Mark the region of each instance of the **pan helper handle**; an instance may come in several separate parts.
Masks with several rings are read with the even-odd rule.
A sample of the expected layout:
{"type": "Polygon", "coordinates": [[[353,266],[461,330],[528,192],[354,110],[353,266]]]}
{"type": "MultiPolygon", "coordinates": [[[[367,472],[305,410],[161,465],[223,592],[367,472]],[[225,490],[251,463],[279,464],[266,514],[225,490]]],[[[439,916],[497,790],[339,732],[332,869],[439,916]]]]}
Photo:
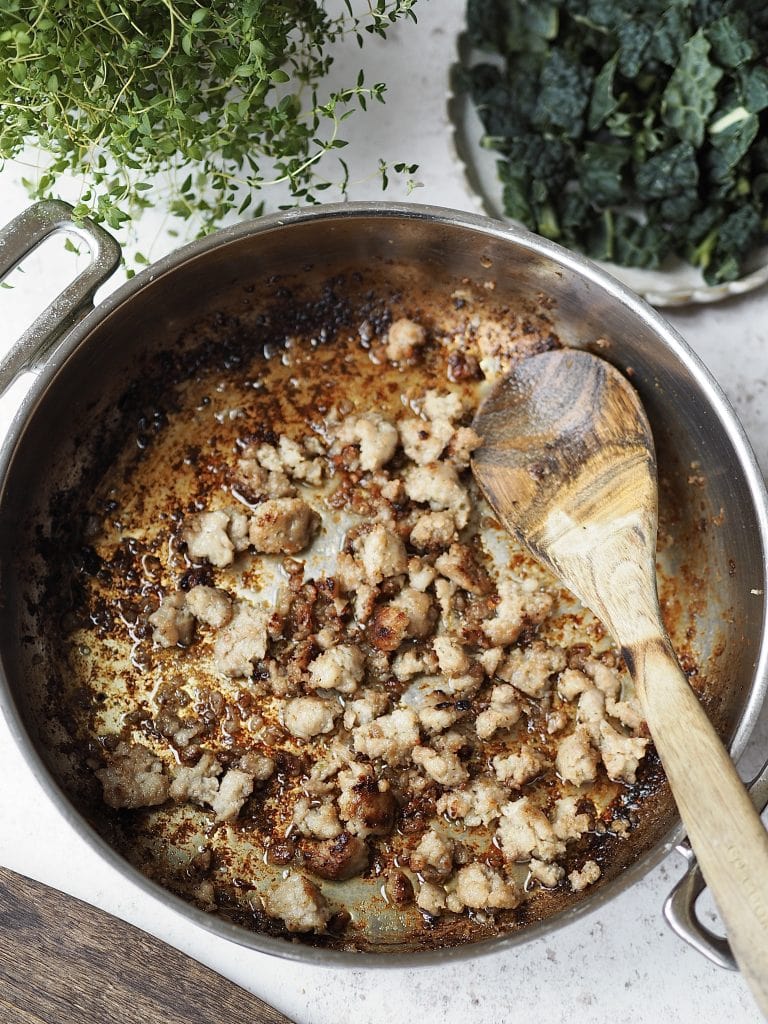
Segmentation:
{"type": "MultiPolygon", "coordinates": [[[[697,911],[697,899],[707,886],[689,842],[685,840],[675,849],[687,862],[687,869],[664,902],[664,915],[672,930],[682,939],[718,966],[737,971],[738,966],[727,939],[713,932],[702,920],[697,911]]],[[[751,799],[757,811],[765,813],[768,808],[768,760],[748,787],[751,799]]]]}
{"type": "Polygon", "coordinates": [[[120,262],[121,250],[114,238],[101,228],[89,221],[74,221],[70,204],[54,200],[33,205],[0,230],[0,281],[4,280],[32,251],[51,235],[62,232],[77,236],[89,249],[91,258],[87,266],[48,306],[0,360],[0,394],[6,391],[20,373],[34,365],[69,328],[91,308],[95,291],[115,270],[120,262]]]}

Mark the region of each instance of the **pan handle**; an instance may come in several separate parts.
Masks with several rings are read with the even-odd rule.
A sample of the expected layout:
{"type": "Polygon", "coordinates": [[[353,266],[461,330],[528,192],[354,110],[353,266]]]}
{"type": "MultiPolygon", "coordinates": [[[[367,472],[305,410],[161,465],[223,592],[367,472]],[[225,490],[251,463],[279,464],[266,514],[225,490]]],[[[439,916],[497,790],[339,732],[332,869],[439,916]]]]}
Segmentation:
{"type": "MultiPolygon", "coordinates": [[[[706,884],[692,849],[687,839],[678,845],[676,849],[688,862],[688,867],[665,901],[663,911],[666,921],[677,935],[716,965],[731,970],[739,970],[727,940],[714,932],[701,921],[697,913],[696,903],[706,884]]],[[[768,806],[768,761],[748,786],[752,802],[760,813],[768,806]]]]}
{"type": "Polygon", "coordinates": [[[98,286],[116,270],[121,258],[121,250],[116,240],[103,229],[89,220],[77,221],[72,217],[72,207],[63,201],[51,200],[33,205],[0,230],[0,282],[47,238],[62,231],[76,236],[89,248],[91,259],[87,266],[48,306],[0,360],[0,395],[6,390],[19,374],[33,365],[53,344],[57,339],[92,307],[93,296],[98,286]]]}

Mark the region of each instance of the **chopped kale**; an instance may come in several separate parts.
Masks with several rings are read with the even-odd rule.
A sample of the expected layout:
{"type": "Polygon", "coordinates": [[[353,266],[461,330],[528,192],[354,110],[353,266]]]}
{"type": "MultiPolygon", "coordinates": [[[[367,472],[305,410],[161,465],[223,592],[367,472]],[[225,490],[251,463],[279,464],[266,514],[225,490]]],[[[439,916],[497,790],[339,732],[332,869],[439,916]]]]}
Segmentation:
{"type": "Polygon", "coordinates": [[[503,62],[476,65],[465,78],[486,130],[485,144],[497,152],[505,212],[538,232],[594,256],[633,266],[660,267],[675,256],[696,264],[711,284],[740,277],[750,250],[765,240],[768,224],[768,6],[761,0],[597,0],[468,0],[468,32],[474,45],[502,56],[503,62]]]}

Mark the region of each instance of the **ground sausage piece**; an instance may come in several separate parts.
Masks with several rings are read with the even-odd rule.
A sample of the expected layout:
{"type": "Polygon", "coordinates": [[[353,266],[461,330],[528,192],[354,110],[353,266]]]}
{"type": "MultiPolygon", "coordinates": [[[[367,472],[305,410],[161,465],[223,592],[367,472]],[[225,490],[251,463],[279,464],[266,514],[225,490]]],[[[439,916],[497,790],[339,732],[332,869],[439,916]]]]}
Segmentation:
{"type": "Polygon", "coordinates": [[[398,907],[405,907],[412,903],[414,899],[414,893],[412,883],[406,874],[399,870],[394,870],[389,875],[385,884],[385,890],[386,894],[393,904],[398,907]]]}
{"type": "Polygon", "coordinates": [[[563,868],[558,864],[552,863],[548,863],[532,858],[529,863],[529,869],[531,877],[547,888],[555,888],[565,873],[563,868]]]}
{"type": "Polygon", "coordinates": [[[238,484],[247,491],[249,497],[253,499],[292,497],[296,495],[297,489],[290,481],[282,469],[266,470],[254,457],[243,457],[236,462],[238,484]]]}
{"type": "Polygon", "coordinates": [[[408,458],[419,465],[426,465],[439,459],[454,434],[454,428],[448,420],[440,419],[431,422],[413,417],[409,417],[399,422],[398,427],[401,441],[404,451],[408,458]]]}
{"type": "Polygon", "coordinates": [[[639,703],[634,696],[624,701],[616,701],[609,697],[606,701],[606,711],[612,717],[617,719],[633,733],[637,733],[643,729],[645,722],[639,703]]]}
{"type": "Polygon", "coordinates": [[[230,524],[229,527],[229,535],[232,541],[234,547],[235,553],[240,553],[246,550],[249,545],[249,517],[245,512],[233,511],[229,513],[230,524]]]}
{"type": "Polygon", "coordinates": [[[377,586],[383,579],[405,573],[408,567],[408,558],[405,546],[397,534],[387,529],[382,524],[378,524],[362,538],[360,545],[360,557],[369,583],[377,586]]]}
{"type": "Polygon", "coordinates": [[[621,688],[621,681],[616,670],[594,659],[589,659],[584,662],[584,671],[593,681],[595,686],[603,692],[606,697],[614,700],[618,699],[621,688]]]}
{"type": "Polygon", "coordinates": [[[554,601],[551,595],[542,591],[530,592],[517,587],[513,583],[499,587],[501,600],[496,610],[496,616],[482,623],[482,630],[494,646],[508,646],[516,641],[527,624],[538,625],[547,617],[552,609],[554,601]]]}
{"type": "Polygon", "coordinates": [[[198,761],[194,766],[181,766],[176,769],[176,775],[170,787],[170,795],[172,799],[178,802],[192,801],[201,805],[212,805],[219,789],[219,782],[218,777],[223,768],[211,752],[204,752],[198,761]]]}
{"type": "Polygon", "coordinates": [[[490,581],[486,572],[477,562],[471,549],[465,545],[454,543],[449,550],[438,557],[435,563],[435,567],[442,575],[470,593],[477,594],[487,593],[491,587],[490,581]]]}
{"type": "Polygon", "coordinates": [[[433,421],[443,419],[454,422],[462,417],[464,410],[463,402],[460,394],[456,392],[449,392],[442,394],[434,389],[429,389],[425,393],[422,403],[422,412],[429,419],[433,421]]]}
{"type": "Polygon", "coordinates": [[[556,801],[552,821],[553,828],[557,837],[565,841],[580,838],[583,833],[590,828],[590,816],[585,813],[579,813],[577,809],[578,803],[576,796],[565,796],[556,801]]]}
{"type": "Polygon", "coordinates": [[[649,740],[645,738],[636,738],[624,736],[617,731],[608,722],[601,722],[600,727],[599,750],[608,775],[614,781],[619,781],[634,785],[636,779],[636,773],[640,760],[644,757],[649,740]]]}
{"type": "Polygon", "coordinates": [[[412,870],[421,874],[425,874],[433,880],[439,878],[447,878],[453,867],[454,842],[448,837],[442,836],[432,829],[425,833],[415,850],[410,854],[409,863],[412,870]]]}
{"type": "Polygon", "coordinates": [[[597,747],[600,741],[600,725],[605,719],[605,695],[594,686],[589,686],[581,695],[578,702],[577,715],[577,723],[584,726],[589,734],[591,742],[597,747]]]}
{"type": "Polygon", "coordinates": [[[449,676],[458,676],[464,674],[469,670],[471,663],[461,643],[453,637],[442,635],[434,638],[433,647],[440,671],[449,676]]]}
{"type": "Polygon", "coordinates": [[[440,915],[446,908],[446,892],[442,887],[430,882],[424,882],[421,886],[416,900],[417,906],[431,916],[435,917],[440,915]]]}
{"type": "Polygon", "coordinates": [[[483,440],[472,427],[459,427],[454,433],[448,446],[447,451],[448,458],[458,470],[466,469],[469,465],[472,452],[481,446],[483,440]]]}
{"type": "Polygon", "coordinates": [[[274,472],[280,467],[284,469],[292,479],[303,481],[316,486],[322,482],[324,466],[322,459],[308,459],[304,450],[300,444],[285,435],[280,435],[277,450],[271,449],[272,454],[267,454],[270,446],[263,445],[258,449],[257,457],[262,464],[274,472]]]}
{"type": "Polygon", "coordinates": [[[102,784],[104,801],[110,807],[131,809],[162,804],[168,799],[170,781],[161,762],[148,747],[139,743],[129,744],[121,741],[111,755],[106,766],[94,773],[102,784]]]}
{"type": "Polygon", "coordinates": [[[506,684],[495,685],[491,693],[491,701],[489,707],[478,715],[475,724],[477,734],[480,739],[488,739],[494,735],[497,730],[510,728],[515,725],[520,718],[521,712],[520,706],[517,700],[517,693],[513,686],[506,684]]]}
{"type": "Polygon", "coordinates": [[[437,669],[437,660],[431,652],[421,649],[407,648],[393,659],[392,670],[396,678],[401,681],[407,681],[420,674],[431,673],[437,669]]]}
{"type": "Polygon", "coordinates": [[[599,757],[598,753],[592,748],[587,730],[582,727],[578,727],[573,733],[559,741],[556,759],[556,765],[557,771],[561,778],[576,785],[581,785],[586,782],[594,781],[599,757]]]}
{"type": "Polygon", "coordinates": [[[295,554],[302,551],[310,541],[312,521],[312,511],[309,505],[300,498],[281,498],[268,500],[257,506],[250,519],[249,532],[249,540],[257,552],[295,554]]]}
{"type": "Polygon", "coordinates": [[[393,424],[378,413],[367,413],[362,415],[348,417],[341,426],[338,433],[338,439],[341,444],[358,444],[360,453],[360,468],[365,472],[374,472],[382,468],[394,456],[398,442],[398,432],[393,424]]]}
{"type": "Polygon", "coordinates": [[[254,750],[245,753],[239,760],[237,767],[241,770],[252,776],[256,781],[265,781],[273,775],[276,766],[273,759],[262,754],[254,750]]]}
{"type": "Polygon", "coordinates": [[[415,589],[422,592],[426,591],[439,575],[436,570],[428,561],[417,556],[412,556],[408,562],[408,570],[409,584],[415,589]]]}
{"type": "Polygon", "coordinates": [[[492,760],[493,767],[499,781],[511,788],[519,789],[527,782],[540,773],[544,765],[543,761],[536,751],[528,747],[523,747],[519,754],[497,755],[492,760]]]}
{"type": "Polygon", "coordinates": [[[464,789],[454,790],[444,794],[439,799],[436,806],[437,812],[445,814],[452,820],[462,819],[467,827],[487,826],[500,816],[502,807],[508,799],[508,793],[496,782],[482,778],[476,778],[464,789]]]}
{"type": "Polygon", "coordinates": [[[330,909],[318,888],[303,875],[293,874],[281,881],[264,899],[265,912],[270,916],[281,919],[288,931],[298,933],[324,930],[331,915],[330,909]]]}
{"type": "Polygon", "coordinates": [[[382,692],[371,690],[358,700],[346,701],[343,722],[344,728],[351,730],[357,726],[369,723],[389,710],[390,703],[388,695],[382,692]]]}
{"type": "Polygon", "coordinates": [[[551,687],[551,677],[565,668],[566,660],[564,652],[560,647],[548,647],[537,641],[524,651],[514,650],[497,673],[499,677],[512,684],[517,689],[529,696],[537,698],[541,697],[551,687]]]}
{"type": "Polygon", "coordinates": [[[214,661],[217,669],[225,675],[235,678],[240,677],[248,677],[252,674],[255,661],[263,659],[266,653],[267,641],[267,626],[269,618],[268,612],[246,604],[239,604],[231,622],[218,635],[214,648],[214,661]]]}
{"type": "Polygon", "coordinates": [[[432,630],[435,620],[435,611],[431,596],[412,587],[405,587],[391,603],[389,607],[403,612],[407,617],[407,625],[406,636],[413,638],[426,637],[432,630]]]}
{"type": "Polygon", "coordinates": [[[225,511],[200,512],[187,520],[181,532],[181,540],[186,543],[189,556],[194,561],[207,561],[220,568],[230,565],[234,561],[235,546],[229,535],[230,517],[225,511]]]}
{"type": "Polygon", "coordinates": [[[443,462],[437,462],[424,466],[412,466],[406,472],[404,478],[406,492],[410,500],[421,503],[428,503],[433,511],[451,511],[458,529],[462,529],[468,522],[470,507],[469,496],[459,480],[456,469],[450,464],[443,462]]]}
{"type": "Polygon", "coordinates": [[[437,551],[447,549],[457,538],[456,524],[452,514],[448,511],[424,513],[415,523],[410,534],[410,542],[418,551],[437,551]]]}
{"type": "Polygon", "coordinates": [[[346,880],[365,871],[368,866],[370,851],[364,840],[347,832],[342,832],[338,837],[325,840],[306,840],[302,842],[301,847],[305,865],[312,873],[322,878],[337,881],[346,880]]]}
{"type": "Polygon", "coordinates": [[[368,633],[370,643],[380,651],[388,652],[396,651],[409,634],[409,617],[405,610],[391,605],[381,605],[374,610],[368,633]]]}
{"type": "Polygon", "coordinates": [[[388,332],[385,350],[387,357],[390,361],[397,362],[412,358],[416,349],[424,345],[426,338],[425,329],[418,323],[408,318],[402,317],[392,322],[388,332]]]}
{"type": "Polygon", "coordinates": [[[387,782],[377,780],[371,766],[357,764],[353,762],[347,770],[339,773],[338,778],[341,794],[338,800],[339,817],[346,822],[348,832],[363,837],[370,835],[386,835],[392,830],[397,809],[397,804],[387,782]]]}
{"type": "Polygon", "coordinates": [[[452,787],[462,784],[468,779],[468,772],[455,753],[447,752],[439,753],[428,747],[416,746],[413,751],[412,757],[415,764],[419,765],[432,779],[442,785],[452,787]]]}
{"type": "Polygon", "coordinates": [[[448,697],[440,691],[427,695],[424,701],[418,709],[419,720],[423,728],[430,733],[440,733],[452,726],[466,712],[456,707],[456,702],[448,697]]]}
{"type": "Polygon", "coordinates": [[[181,591],[164,596],[158,609],[148,617],[149,624],[153,626],[153,641],[164,648],[169,648],[178,645],[187,646],[192,640],[194,629],[194,619],[193,614],[187,607],[187,595],[181,591]]]}
{"type": "Polygon", "coordinates": [[[302,797],[296,803],[293,814],[293,823],[304,836],[319,839],[335,839],[341,834],[342,828],[335,804],[331,802],[324,802],[314,808],[307,797],[302,797]]]}
{"type": "Polygon", "coordinates": [[[456,896],[463,905],[475,909],[512,909],[521,902],[521,894],[515,885],[485,864],[475,862],[463,867],[456,873],[456,896]]]}
{"type": "Polygon", "coordinates": [[[340,707],[334,707],[327,701],[314,697],[298,697],[289,701],[286,705],[284,715],[285,727],[292,735],[302,739],[309,739],[314,736],[331,732],[334,726],[335,719],[342,712],[340,707]]]}
{"type": "Polygon", "coordinates": [[[494,677],[498,668],[504,657],[504,649],[499,647],[485,649],[479,656],[477,660],[481,664],[486,675],[490,678],[494,677]]]}
{"type": "Polygon", "coordinates": [[[237,769],[229,769],[221,779],[218,791],[211,801],[211,806],[218,821],[232,821],[237,817],[244,803],[253,791],[254,779],[252,775],[237,769]]]}
{"type": "Polygon", "coordinates": [[[218,629],[228,624],[232,617],[232,599],[226,591],[220,589],[202,585],[198,585],[191,588],[186,595],[186,601],[189,611],[200,621],[214,628],[218,629]]]}
{"type": "Polygon", "coordinates": [[[557,838],[551,824],[544,813],[533,805],[527,796],[508,803],[503,807],[496,837],[497,842],[506,860],[511,861],[524,861],[533,856],[540,860],[551,861],[565,852],[565,844],[557,838]]]}
{"type": "Polygon", "coordinates": [[[566,701],[574,701],[579,695],[592,686],[591,679],[579,670],[569,668],[565,670],[560,674],[557,685],[558,692],[566,701]]]}
{"type": "Polygon", "coordinates": [[[576,892],[581,891],[598,880],[601,875],[601,870],[598,864],[592,860],[586,861],[581,870],[574,870],[568,876],[572,891],[576,892]]]}
{"type": "Polygon", "coordinates": [[[402,708],[380,717],[355,729],[353,733],[353,742],[355,751],[364,754],[372,759],[381,758],[392,766],[397,766],[410,759],[413,749],[419,741],[419,722],[416,714],[411,708],[402,708]]]}
{"type": "Polygon", "coordinates": [[[350,645],[338,645],[322,653],[309,665],[310,685],[316,689],[334,689],[344,694],[351,694],[356,690],[365,673],[365,657],[360,649],[350,645]]]}

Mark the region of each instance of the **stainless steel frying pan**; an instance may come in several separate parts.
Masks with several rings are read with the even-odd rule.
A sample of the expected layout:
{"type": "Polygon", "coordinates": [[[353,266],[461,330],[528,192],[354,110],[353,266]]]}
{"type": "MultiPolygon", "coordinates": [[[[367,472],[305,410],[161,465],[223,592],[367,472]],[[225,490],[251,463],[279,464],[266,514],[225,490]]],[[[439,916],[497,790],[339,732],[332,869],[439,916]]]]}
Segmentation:
{"type": "MultiPolygon", "coordinates": [[[[83,838],[141,887],[210,931],[263,951],[311,962],[408,963],[467,956],[542,935],[598,905],[631,884],[676,847],[689,862],[688,871],[666,903],[665,916],[680,935],[719,965],[734,967],[727,945],[696,919],[695,900],[703,885],[665,785],[643,794],[641,823],[599,887],[578,902],[564,899],[526,927],[491,940],[428,953],[418,934],[404,936],[397,956],[353,953],[288,943],[194,908],[139,873],[110,843],[79,800],[76,772],[66,754],[66,725],[51,712],[51,622],[45,620],[40,543],[57,496],[86,488],[105,439],[119,428],[121,395],[142,385],[142,374],[158,352],[200,345],[216,313],[222,322],[258,317],[288,280],[300,279],[305,292],[356,264],[373,270],[390,286],[420,287],[433,300],[447,297],[460,281],[494,275],[497,301],[517,305],[543,301],[562,341],[578,346],[597,338],[609,339],[601,353],[633,376],[651,420],[675,520],[676,547],[665,555],[665,569],[679,578],[680,630],[692,623],[700,690],[712,719],[738,759],[749,739],[768,687],[766,620],[768,509],[765,489],[747,440],[723,394],[698,359],[657,313],[588,261],[536,236],[481,218],[428,207],[366,203],[295,211],[227,229],[183,248],[142,273],[93,309],[93,291],[116,267],[120,250],[106,233],[90,224],[75,226],[65,203],[44,203],[30,209],[0,233],[0,280],[52,232],[73,231],[91,248],[92,260],[85,272],[50,306],[0,364],[0,392],[25,370],[30,383],[0,452],[0,571],[4,609],[0,623],[0,702],[18,744],[44,787],[83,838]],[[693,463],[697,484],[689,483],[693,463]]],[[[764,769],[752,787],[756,805],[768,802],[768,769],[764,769]]]]}

